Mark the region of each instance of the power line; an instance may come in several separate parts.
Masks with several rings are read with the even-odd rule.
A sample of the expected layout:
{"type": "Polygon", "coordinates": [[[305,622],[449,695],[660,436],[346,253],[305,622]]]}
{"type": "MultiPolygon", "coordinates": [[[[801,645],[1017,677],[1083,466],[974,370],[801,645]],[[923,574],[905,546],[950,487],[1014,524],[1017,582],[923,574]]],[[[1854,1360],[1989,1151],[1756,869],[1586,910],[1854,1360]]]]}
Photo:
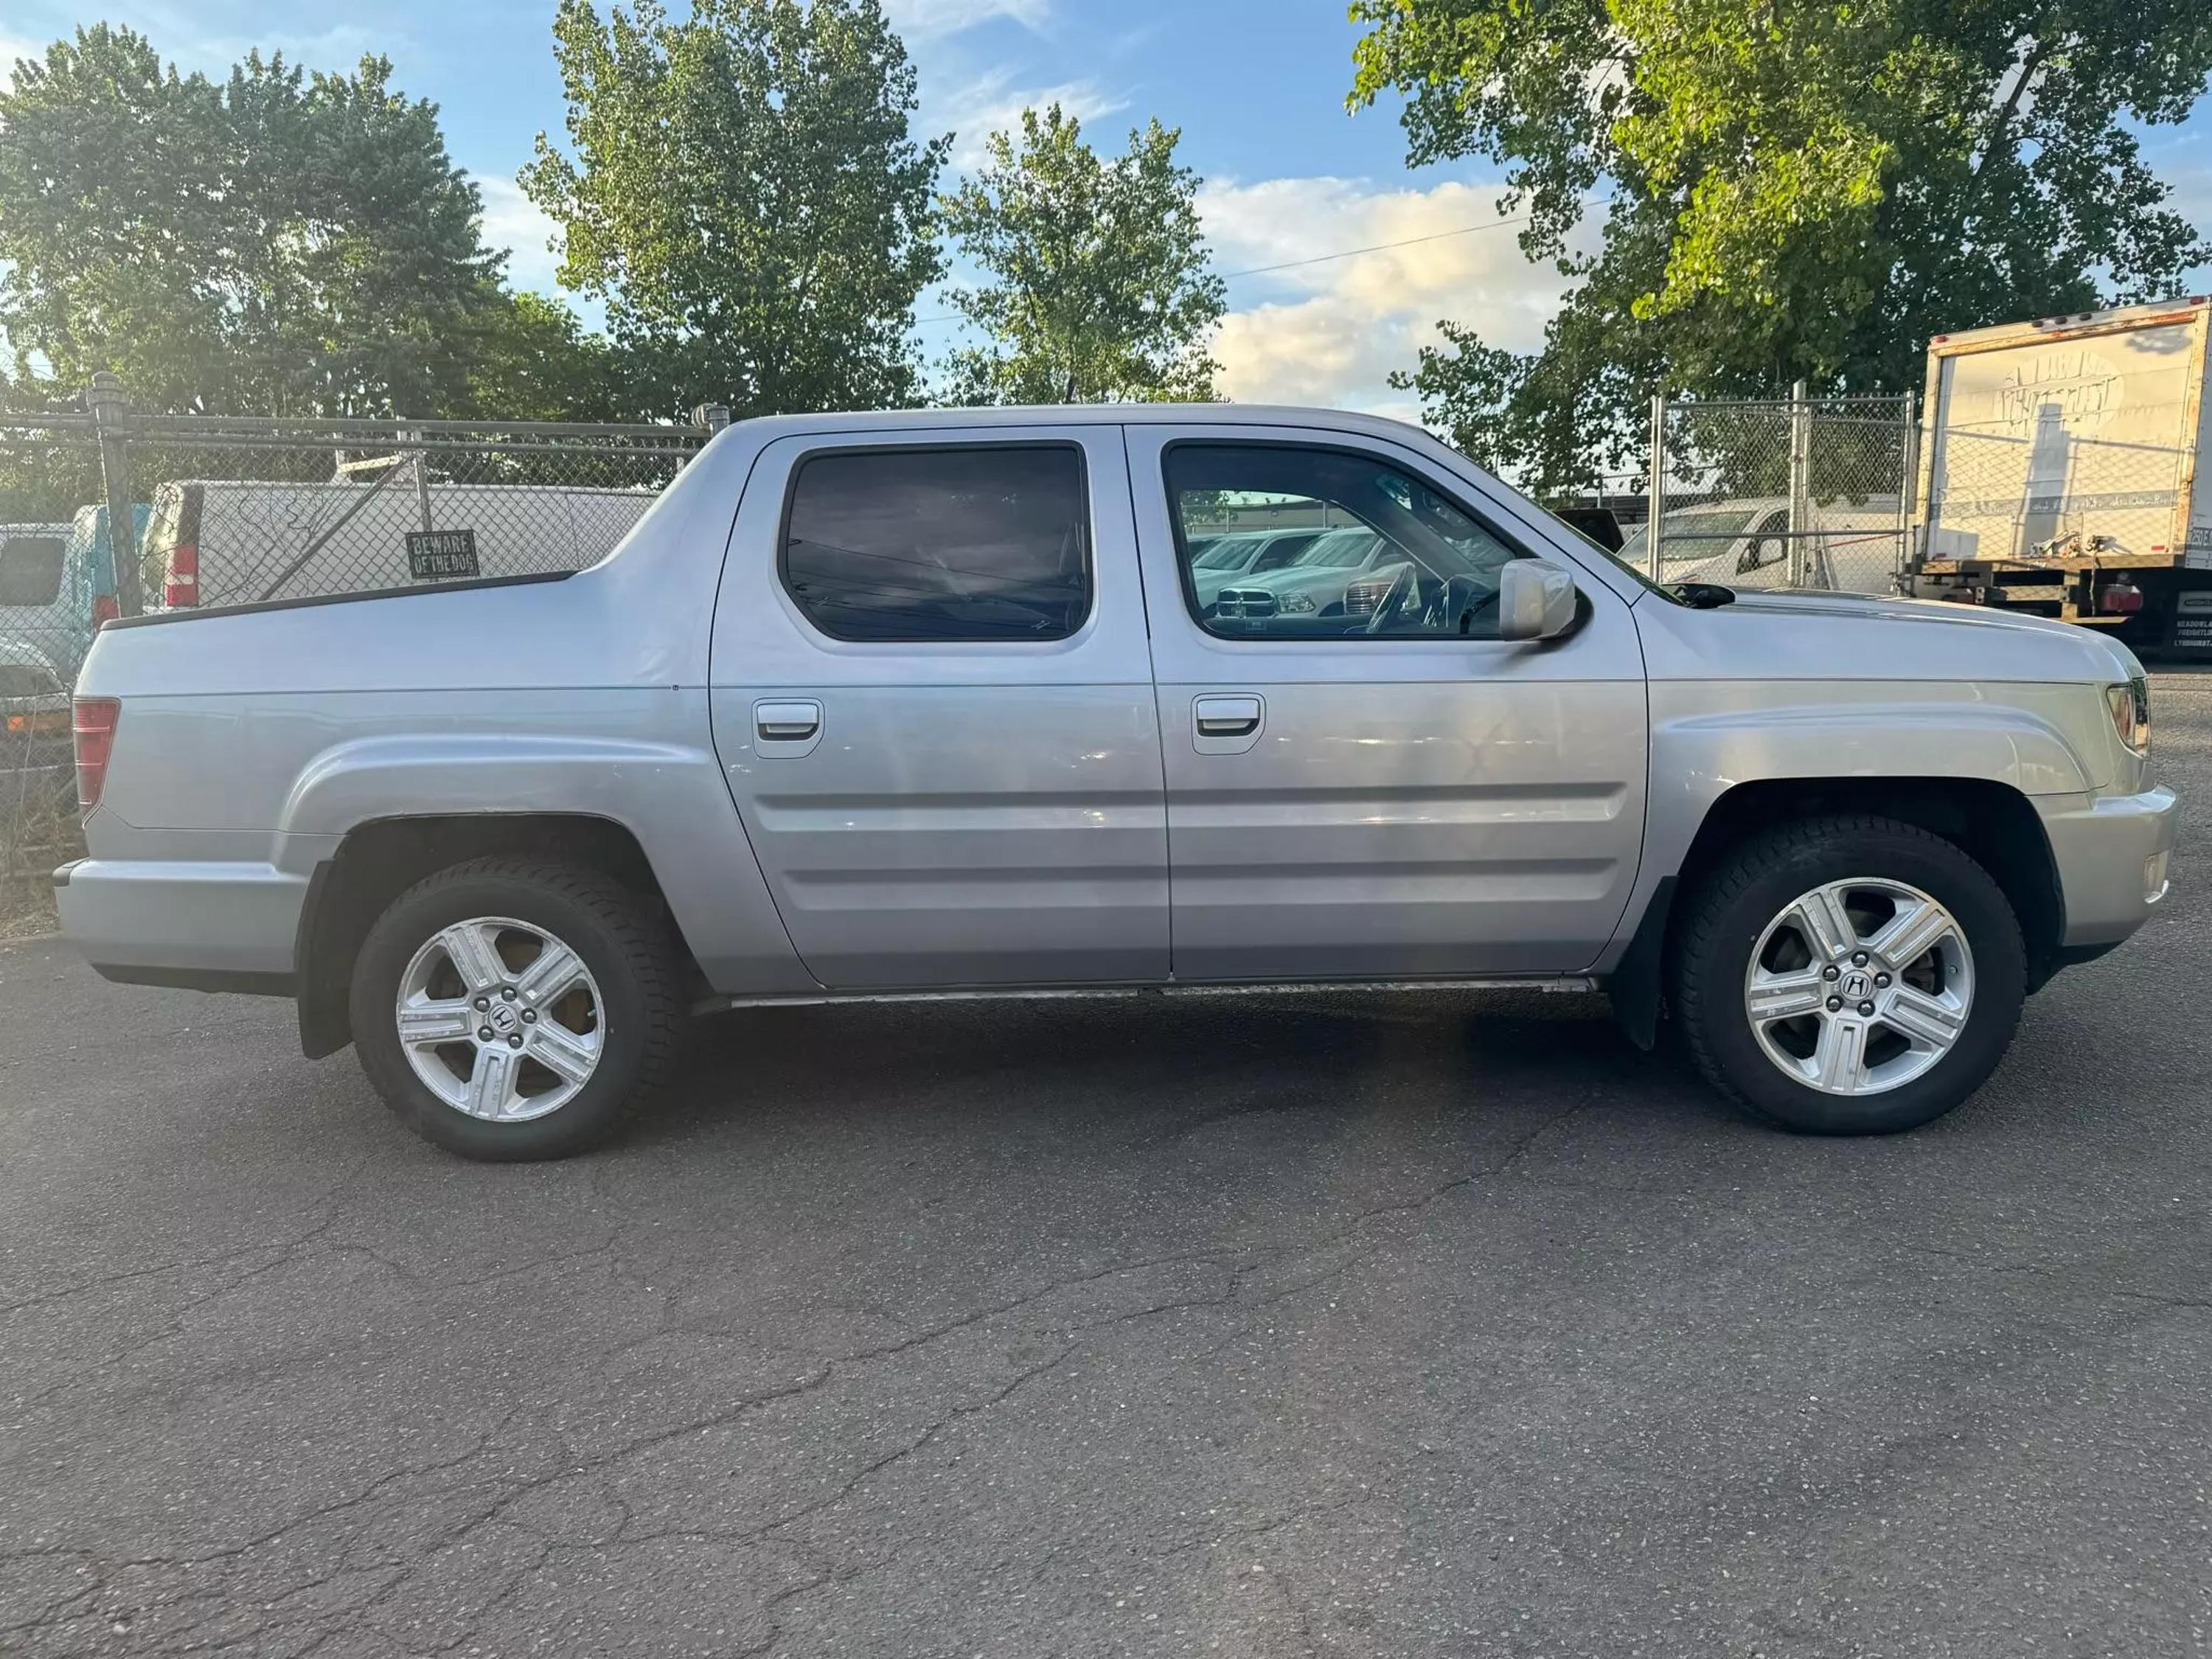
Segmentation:
{"type": "Polygon", "coordinates": [[[1371,246],[1223,274],[1224,281],[1297,268],[1359,255],[1455,237],[1484,230],[1525,222],[1528,215],[1519,215],[1438,233],[1434,233],[1371,246]]]}
{"type": "MultiPolygon", "coordinates": [[[[1224,282],[1317,264],[1361,255],[1456,237],[1526,222],[1528,216],[1523,214],[1431,234],[1221,274],[1224,282]]],[[[916,319],[915,327],[963,319],[961,313],[954,313],[916,319]]]]}

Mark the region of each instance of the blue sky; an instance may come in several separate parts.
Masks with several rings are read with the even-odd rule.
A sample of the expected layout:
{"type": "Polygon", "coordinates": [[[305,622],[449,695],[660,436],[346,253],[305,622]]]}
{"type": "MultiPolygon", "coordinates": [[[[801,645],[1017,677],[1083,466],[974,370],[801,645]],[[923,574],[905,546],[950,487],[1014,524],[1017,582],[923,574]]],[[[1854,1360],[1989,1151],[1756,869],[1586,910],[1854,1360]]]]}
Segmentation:
{"type": "MultiPolygon", "coordinates": [[[[1354,32],[1341,0],[885,0],[921,72],[921,132],[957,131],[962,160],[992,128],[1055,97],[1082,117],[1095,143],[1118,150],[1127,128],[1153,115],[1183,130],[1183,155],[1208,181],[1200,201],[1220,270],[1231,272],[1413,237],[1436,238],[1380,252],[1231,281],[1231,313],[1216,348],[1231,396],[1412,411],[1384,383],[1390,368],[1408,366],[1441,316],[1479,325],[1486,337],[1510,346],[1533,345],[1561,291],[1557,276],[1520,259],[1510,228],[1437,236],[1497,219],[1498,170],[1479,163],[1408,170],[1395,108],[1344,112],[1354,32]]],[[[518,285],[554,288],[546,227],[513,185],[540,128],[559,136],[563,111],[550,49],[550,0],[434,4],[426,0],[358,3],[334,23],[331,10],[256,0],[130,0],[93,11],[78,0],[11,0],[0,23],[0,62],[99,15],[137,27],[185,67],[217,71],[257,44],[317,68],[346,67],[367,50],[390,56],[400,88],[438,102],[452,151],[484,189],[489,238],[514,250],[509,272],[518,285]]],[[[2212,100],[2184,127],[2151,135],[2151,155],[2198,224],[2212,228],[2212,100]]],[[[941,322],[924,329],[933,351],[950,343],[952,331],[941,322]]]]}

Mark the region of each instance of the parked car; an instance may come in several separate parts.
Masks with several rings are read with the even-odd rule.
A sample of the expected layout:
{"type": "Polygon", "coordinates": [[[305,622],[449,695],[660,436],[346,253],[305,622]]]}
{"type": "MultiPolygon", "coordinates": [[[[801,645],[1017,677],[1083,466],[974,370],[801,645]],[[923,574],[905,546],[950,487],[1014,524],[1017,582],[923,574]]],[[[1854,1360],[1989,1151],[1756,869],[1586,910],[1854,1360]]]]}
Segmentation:
{"type": "Polygon", "coordinates": [[[49,656],[30,641],[0,632],[0,830],[27,805],[66,800],[74,771],[71,742],[71,705],[69,690],[49,656]]]}
{"type": "Polygon", "coordinates": [[[1291,530],[1270,530],[1232,532],[1186,543],[1192,589],[1201,609],[1212,605],[1223,586],[1289,567],[1325,532],[1318,526],[1291,530]]]}
{"type": "Polygon", "coordinates": [[[1395,546],[1363,526],[1333,529],[1318,537],[1285,565],[1243,575],[1217,587],[1210,615],[1218,621],[1238,620],[1264,625],[1268,618],[1308,616],[1331,618],[1367,614],[1405,561],[1395,546]],[[1363,609],[1358,607],[1355,591],[1366,600],[1363,609]]]}
{"type": "MultiPolygon", "coordinates": [[[[98,626],[118,613],[112,556],[107,540],[107,508],[102,505],[79,507],[68,523],[0,526],[0,637],[27,644],[49,663],[64,684],[72,679],[98,626]]],[[[137,507],[137,528],[143,532],[147,508],[137,507]]]]}
{"type": "Polygon", "coordinates": [[[144,551],[150,580],[164,609],[183,609],[416,586],[428,576],[409,538],[416,532],[442,530],[456,539],[437,574],[467,580],[577,568],[596,562],[626,534],[655,499],[651,489],[429,483],[419,489],[402,483],[379,489],[374,474],[341,482],[171,481],[156,488],[144,551]]]}
{"type": "Polygon", "coordinates": [[[12,641],[35,652],[50,667],[67,653],[64,642],[72,632],[66,620],[64,594],[70,526],[58,523],[0,524],[0,641],[12,641]]]}
{"type": "Polygon", "coordinates": [[[1202,405],[819,415],[744,422],[717,436],[609,558],[585,571],[331,601],[149,616],[103,629],[83,668],[76,709],[88,855],[55,876],[67,933],[110,979],[283,994],[312,1057],[351,1043],[383,1098],[419,1133],[478,1158],[554,1157],[599,1142],[667,1070],[687,1014],[729,1005],[1138,989],[1184,994],[1312,983],[1606,989],[1629,1037],[1646,1048],[1668,1008],[1707,1079],[1762,1118],[1802,1131],[1858,1134],[1911,1128],[1951,1109],[1990,1075],[2032,990],[2130,936],[2165,898],[2176,801],[2149,780],[2147,682],[2127,651],[2085,629],[1911,601],[1657,586],[1415,428],[1344,412],[1202,405]],[[1388,547],[1392,584],[1367,616],[1208,617],[1189,597],[1184,548],[1226,500],[1317,501],[1388,547]]]}
{"type": "MultiPolygon", "coordinates": [[[[1662,538],[1662,569],[1656,579],[1665,583],[1695,582],[1763,588],[1796,586],[1887,595],[1894,590],[1900,563],[1900,524],[1898,497],[1892,495],[1812,503],[1810,533],[1795,539],[1790,533],[1790,503],[1780,497],[1725,501],[1668,509],[1662,538]],[[1802,558],[1792,562],[1793,539],[1802,540],[1802,558]]],[[[1649,574],[1648,526],[1639,525],[1623,539],[1619,556],[1649,574]]]]}

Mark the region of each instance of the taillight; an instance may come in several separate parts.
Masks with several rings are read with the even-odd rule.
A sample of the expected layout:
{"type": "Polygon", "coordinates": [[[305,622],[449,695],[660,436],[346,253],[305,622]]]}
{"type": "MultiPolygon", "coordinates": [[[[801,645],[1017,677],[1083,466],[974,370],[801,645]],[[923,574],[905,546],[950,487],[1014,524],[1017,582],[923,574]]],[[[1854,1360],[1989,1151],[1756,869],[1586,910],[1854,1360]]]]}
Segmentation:
{"type": "Polygon", "coordinates": [[[168,609],[196,607],[199,602],[199,565],[197,545],[179,544],[170,550],[167,557],[162,601],[168,609]]]}
{"type": "Polygon", "coordinates": [[[2110,615],[2130,615],[2140,612],[2142,607],[2144,597],[2141,588],[2128,583],[2114,583],[2105,587],[2100,595],[2099,608],[2101,613],[2110,615]]]}
{"type": "Polygon", "coordinates": [[[74,700],[72,726],[80,811],[89,813],[100,799],[119,715],[119,702],[110,698],[79,698],[74,700]]]}
{"type": "Polygon", "coordinates": [[[120,617],[119,605],[116,596],[112,593],[100,593],[94,597],[92,607],[92,621],[95,630],[108,621],[117,619],[120,617]]]}

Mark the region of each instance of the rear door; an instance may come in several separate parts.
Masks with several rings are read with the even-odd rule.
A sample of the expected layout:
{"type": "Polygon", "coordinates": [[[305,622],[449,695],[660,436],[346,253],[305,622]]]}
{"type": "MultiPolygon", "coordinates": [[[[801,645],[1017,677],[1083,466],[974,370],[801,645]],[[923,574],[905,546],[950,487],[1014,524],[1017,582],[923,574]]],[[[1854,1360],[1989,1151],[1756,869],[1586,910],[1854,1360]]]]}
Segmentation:
{"type": "Polygon", "coordinates": [[[1495,639],[1498,571],[1532,550],[1481,515],[1470,496],[1398,445],[1332,432],[1133,425],[1127,429],[1153,636],[1168,791],[1175,973],[1178,981],[1570,974],[1589,967],[1618,928],[1638,865],[1646,781],[1647,714],[1641,650],[1626,601],[1586,572],[1577,577],[1587,618],[1571,638],[1534,645],[1495,639]],[[1191,526],[1296,512],[1358,526],[1378,544],[1326,582],[1283,586],[1229,605],[1201,604],[1182,558],[1191,526]]]}
{"type": "Polygon", "coordinates": [[[794,436],[769,445],[755,467],[733,532],[714,624],[711,675],[714,735],[732,793],[793,942],[811,973],[834,988],[877,988],[1161,981],[1168,972],[1167,856],[1161,757],[1124,456],[1118,427],[1077,425],[1010,432],[1005,427],[794,436]]]}

